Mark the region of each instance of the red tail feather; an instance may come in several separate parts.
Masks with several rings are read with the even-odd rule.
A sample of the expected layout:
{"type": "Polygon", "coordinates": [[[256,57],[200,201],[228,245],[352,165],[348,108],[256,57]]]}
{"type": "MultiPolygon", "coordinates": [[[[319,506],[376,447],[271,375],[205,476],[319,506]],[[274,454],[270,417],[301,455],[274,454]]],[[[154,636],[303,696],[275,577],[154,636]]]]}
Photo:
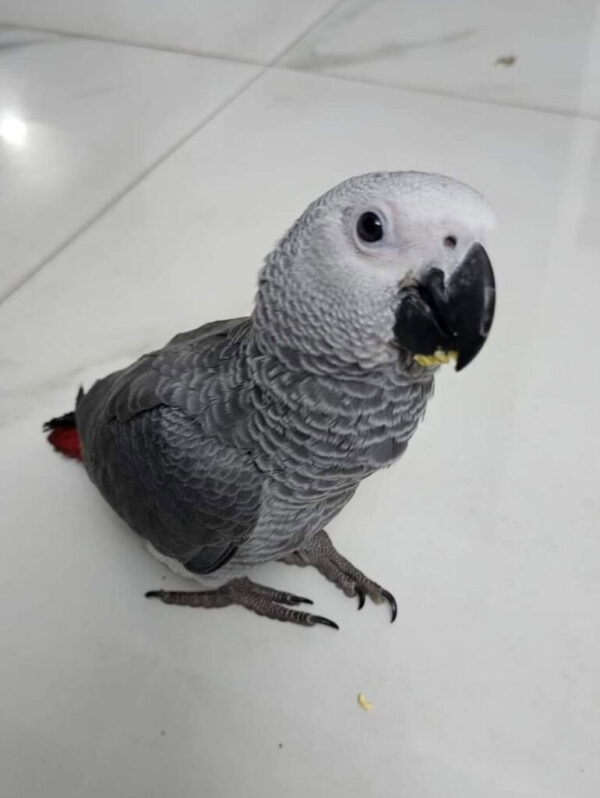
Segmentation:
{"type": "Polygon", "coordinates": [[[74,413],[70,413],[60,418],[53,419],[46,424],[44,428],[49,432],[47,439],[52,446],[58,451],[64,455],[71,458],[82,460],[82,454],[80,438],[76,427],[74,413]]]}

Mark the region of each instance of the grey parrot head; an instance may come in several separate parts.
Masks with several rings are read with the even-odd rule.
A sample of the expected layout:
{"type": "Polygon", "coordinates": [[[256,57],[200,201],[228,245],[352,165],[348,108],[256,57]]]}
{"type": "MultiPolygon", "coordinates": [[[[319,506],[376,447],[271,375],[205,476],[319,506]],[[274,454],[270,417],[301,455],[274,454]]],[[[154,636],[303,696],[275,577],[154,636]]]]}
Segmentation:
{"type": "Polygon", "coordinates": [[[494,225],[494,215],[483,197],[467,185],[442,175],[414,172],[369,173],[343,182],[312,203],[267,258],[260,280],[255,319],[269,341],[311,354],[367,367],[397,359],[403,363],[433,366],[450,358],[456,359],[458,370],[470,363],[486,341],[494,315],[495,287],[493,271],[484,246],[486,233],[494,225]]]}

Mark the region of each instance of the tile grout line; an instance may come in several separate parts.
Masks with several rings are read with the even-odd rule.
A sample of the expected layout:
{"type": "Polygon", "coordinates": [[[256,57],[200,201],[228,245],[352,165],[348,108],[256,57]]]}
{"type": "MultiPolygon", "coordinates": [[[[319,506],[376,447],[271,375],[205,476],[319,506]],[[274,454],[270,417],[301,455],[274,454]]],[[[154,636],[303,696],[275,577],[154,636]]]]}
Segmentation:
{"type": "Polygon", "coordinates": [[[346,83],[365,87],[370,86],[400,92],[443,99],[463,101],[467,103],[526,112],[530,112],[559,117],[576,121],[582,120],[596,123],[600,122],[600,117],[586,113],[574,112],[553,108],[505,102],[488,98],[485,99],[463,95],[457,93],[440,91],[430,88],[387,83],[362,77],[346,76],[329,73],[313,71],[307,68],[284,64],[276,66],[278,70],[300,75],[306,75],[320,79],[337,80],[346,83]]]}
{"type": "MultiPolygon", "coordinates": [[[[66,39],[90,41],[124,47],[128,47],[175,55],[226,61],[226,62],[237,63],[258,67],[265,66],[263,63],[239,57],[231,57],[223,54],[200,51],[186,48],[174,48],[153,44],[149,42],[138,42],[125,39],[109,37],[91,33],[79,33],[53,28],[28,24],[23,25],[0,21],[0,29],[23,31],[30,31],[36,33],[47,33],[58,39],[62,38],[66,39]]],[[[46,42],[52,39],[40,40],[46,42]]]]}
{"type": "Polygon", "coordinates": [[[269,67],[273,67],[277,65],[282,58],[304,39],[309,35],[348,0],[336,0],[326,11],[321,14],[275,56],[269,63],[269,67]]]}
{"type": "MultiPolygon", "coordinates": [[[[310,24],[283,49],[264,65],[221,57],[219,60],[251,66],[257,69],[256,74],[241,84],[239,88],[217,106],[203,119],[144,169],[140,173],[99,208],[95,213],[45,256],[21,279],[0,298],[0,306],[18,292],[47,265],[69,247],[75,240],[89,229],[113,207],[145,180],[153,171],[159,167],[254,84],[258,81],[288,52],[319,25],[327,17],[347,0],[339,0],[310,24]]],[[[214,58],[218,57],[180,51],[165,51],[198,57],[214,58]]],[[[90,37],[80,35],[66,34],[72,38],[85,39],[90,37]]],[[[10,27],[24,30],[28,29],[0,23],[0,27],[10,27]]],[[[36,30],[65,35],[58,32],[40,28],[36,30]]],[[[101,40],[109,43],[113,40],[101,40]]],[[[161,48],[144,48],[158,50],[161,48]]],[[[133,46],[144,47],[142,44],[133,46]]]]}
{"type": "Polygon", "coordinates": [[[262,77],[269,68],[269,65],[263,67],[252,65],[259,71],[246,81],[226,99],[220,103],[203,119],[163,152],[151,163],[138,173],[135,177],[95,211],[87,220],[55,247],[14,286],[7,293],[0,297],[0,306],[20,290],[49,263],[71,245],[78,237],[84,233],[113,207],[145,180],[149,175],[159,167],[231,104],[252,85],[262,77]]]}
{"type": "Polygon", "coordinates": [[[69,32],[29,24],[25,25],[0,21],[0,28],[47,33],[60,37],[87,40],[172,54],[198,58],[203,58],[256,67],[262,70],[256,79],[262,76],[268,69],[273,68],[297,74],[309,75],[317,78],[338,80],[365,86],[373,86],[435,97],[461,100],[466,102],[524,111],[530,111],[578,120],[598,122],[600,118],[586,113],[568,111],[555,108],[507,102],[486,98],[471,97],[453,92],[436,90],[429,87],[418,87],[402,84],[394,84],[364,77],[348,76],[316,71],[309,68],[283,64],[279,63],[285,55],[328,17],[349,0],[339,0],[312,23],[288,45],[274,57],[265,63],[214,53],[185,49],[174,49],[146,43],[129,41],[125,39],[114,39],[97,35],[69,32]]]}
{"type": "Polygon", "coordinates": [[[230,56],[220,53],[183,48],[177,48],[157,45],[150,42],[134,41],[124,38],[115,38],[98,34],[67,31],[56,28],[0,21],[0,29],[28,31],[51,34],[56,38],[68,38],[78,40],[87,40],[166,53],[174,55],[180,55],[226,61],[232,63],[239,63],[251,66],[267,68],[273,66],[304,38],[308,35],[328,17],[348,0],[338,0],[314,20],[269,60],[265,62],[230,56]]]}

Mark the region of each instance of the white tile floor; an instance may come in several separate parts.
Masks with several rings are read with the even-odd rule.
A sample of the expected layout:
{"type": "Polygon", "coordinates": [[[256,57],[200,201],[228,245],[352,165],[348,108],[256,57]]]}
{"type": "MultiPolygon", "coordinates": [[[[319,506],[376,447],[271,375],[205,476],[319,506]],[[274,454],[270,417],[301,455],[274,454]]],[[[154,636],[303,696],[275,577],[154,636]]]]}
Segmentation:
{"type": "Polygon", "coordinates": [[[51,35],[46,38],[21,30],[0,28],[0,130],[10,130],[11,119],[26,120],[25,139],[12,145],[4,140],[1,165],[0,236],[4,248],[0,276],[0,296],[8,293],[126,189],[132,185],[207,118],[218,107],[258,73],[259,68],[225,61],[51,35]]]}
{"type": "Polygon", "coordinates": [[[0,21],[112,39],[119,44],[5,28],[0,35],[0,286],[6,299],[0,305],[0,483],[4,553],[0,561],[0,767],[3,796],[107,798],[280,796],[468,798],[596,798],[600,792],[600,648],[599,424],[595,410],[600,381],[593,359],[600,278],[600,123],[584,117],[598,115],[596,2],[500,5],[461,1],[452,20],[440,4],[227,2],[228,15],[205,2],[138,5],[0,0],[0,21]],[[142,598],[146,588],[185,584],[150,558],[105,505],[78,466],[54,456],[40,434],[40,421],[71,406],[75,389],[194,324],[249,311],[261,257],[309,200],[344,176],[376,168],[416,168],[450,173],[482,189],[501,219],[490,249],[499,281],[499,310],[492,340],[476,364],[463,374],[444,373],[425,422],[400,465],[370,480],[330,528],[340,549],[397,593],[399,620],[391,627],[382,608],[368,607],[361,613],[316,574],[275,565],[262,568],[265,582],[313,596],[320,611],[341,623],[340,633],[272,624],[237,608],[207,614],[153,605],[142,598]],[[268,63],[298,40],[283,62],[262,70],[242,62],[268,63]],[[355,704],[359,689],[376,705],[368,715],[355,704]],[[165,49],[225,55],[229,60],[179,54],[165,49]],[[512,68],[492,65],[505,54],[518,57],[512,68]]]}

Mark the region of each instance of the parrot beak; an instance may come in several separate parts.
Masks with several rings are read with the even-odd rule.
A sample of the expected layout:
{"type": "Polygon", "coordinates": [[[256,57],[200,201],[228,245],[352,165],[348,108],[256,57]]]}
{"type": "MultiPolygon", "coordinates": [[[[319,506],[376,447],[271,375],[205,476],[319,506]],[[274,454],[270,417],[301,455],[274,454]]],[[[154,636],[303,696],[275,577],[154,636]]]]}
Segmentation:
{"type": "Polygon", "coordinates": [[[488,255],[481,244],[476,243],[470,249],[461,263],[446,280],[444,273],[438,268],[432,268],[415,284],[402,290],[394,328],[396,343],[413,354],[417,363],[433,366],[455,358],[458,372],[473,360],[485,343],[491,327],[495,308],[495,278],[488,255]]]}

